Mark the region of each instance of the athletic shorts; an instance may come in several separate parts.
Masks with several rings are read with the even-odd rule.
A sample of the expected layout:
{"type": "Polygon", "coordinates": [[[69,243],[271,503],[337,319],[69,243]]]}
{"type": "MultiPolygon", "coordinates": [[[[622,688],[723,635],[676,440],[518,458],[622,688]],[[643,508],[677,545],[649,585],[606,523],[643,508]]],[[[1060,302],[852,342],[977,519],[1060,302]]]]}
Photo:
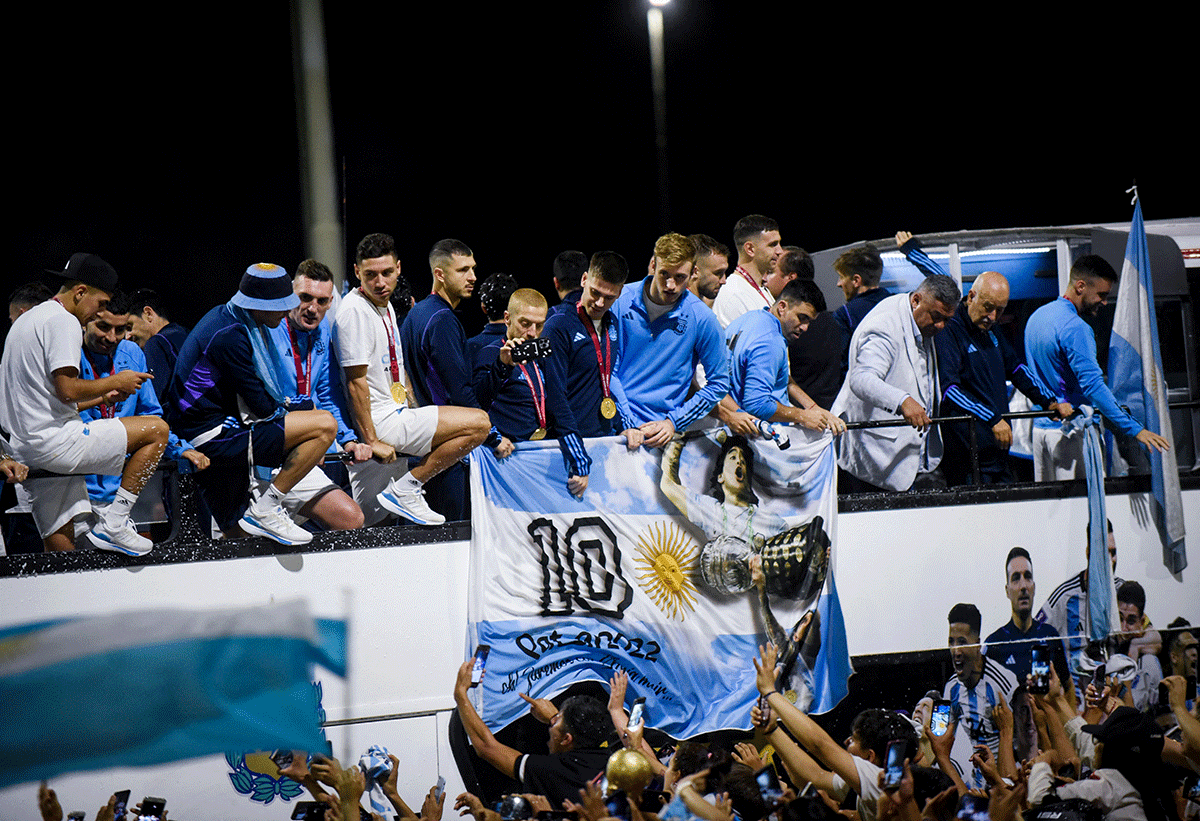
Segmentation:
{"type": "Polygon", "coordinates": [[[378,439],[392,446],[398,453],[421,457],[427,455],[431,450],[438,423],[438,405],[418,408],[399,407],[396,411],[373,419],[378,439]]]}
{"type": "Polygon", "coordinates": [[[284,419],[280,418],[257,423],[253,426],[226,427],[216,436],[195,448],[210,458],[210,467],[195,473],[202,495],[219,527],[226,530],[231,529],[240,519],[249,503],[250,471],[254,467],[277,469],[282,466],[285,453],[284,419]]]}
{"type": "Polygon", "coordinates": [[[14,443],[15,456],[32,468],[73,475],[28,479],[22,484],[31,499],[34,520],[40,534],[43,538],[57,531],[76,517],[90,512],[91,504],[88,496],[85,474],[119,475],[123,472],[128,446],[126,429],[120,419],[111,418],[88,421],[78,420],[68,422],[35,450],[14,443]]]}

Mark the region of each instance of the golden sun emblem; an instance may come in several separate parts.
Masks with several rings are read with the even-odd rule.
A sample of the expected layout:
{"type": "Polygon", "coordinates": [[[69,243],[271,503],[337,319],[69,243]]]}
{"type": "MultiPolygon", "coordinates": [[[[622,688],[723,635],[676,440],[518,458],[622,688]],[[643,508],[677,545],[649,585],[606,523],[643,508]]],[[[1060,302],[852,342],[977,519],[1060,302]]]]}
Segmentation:
{"type": "Polygon", "coordinates": [[[684,620],[688,610],[695,611],[696,590],[690,578],[695,569],[697,558],[696,546],[693,540],[674,523],[658,523],[651,526],[648,531],[639,536],[637,566],[640,571],[637,577],[640,586],[669,618],[684,620]]]}

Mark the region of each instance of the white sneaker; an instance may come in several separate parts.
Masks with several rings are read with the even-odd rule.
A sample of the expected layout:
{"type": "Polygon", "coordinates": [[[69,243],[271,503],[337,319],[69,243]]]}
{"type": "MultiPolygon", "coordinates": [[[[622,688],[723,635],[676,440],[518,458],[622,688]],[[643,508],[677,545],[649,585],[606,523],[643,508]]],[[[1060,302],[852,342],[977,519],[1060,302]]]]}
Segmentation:
{"type": "Polygon", "coordinates": [[[291,518],[281,506],[277,505],[265,513],[256,513],[253,504],[241,519],[239,523],[242,529],[249,534],[262,536],[285,545],[308,544],[312,539],[312,533],[295,524],[291,518]]]}
{"type": "Polygon", "coordinates": [[[445,523],[445,517],[432,510],[425,501],[423,488],[401,488],[396,481],[392,479],[384,491],[378,494],[377,500],[382,507],[395,514],[421,525],[439,525],[445,523]]]}
{"type": "Polygon", "coordinates": [[[150,552],[154,546],[152,541],[138,534],[131,519],[127,517],[120,528],[114,530],[109,528],[103,518],[87,535],[89,541],[99,549],[123,554],[131,556],[143,556],[150,552]]]}

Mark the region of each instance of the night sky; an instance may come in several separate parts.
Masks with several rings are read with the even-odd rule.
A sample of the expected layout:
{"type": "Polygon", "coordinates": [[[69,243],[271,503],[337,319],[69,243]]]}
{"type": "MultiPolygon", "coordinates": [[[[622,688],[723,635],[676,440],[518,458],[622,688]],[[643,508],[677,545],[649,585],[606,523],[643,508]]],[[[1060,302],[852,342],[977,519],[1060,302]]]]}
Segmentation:
{"type": "MultiPolygon", "coordinates": [[[[1147,219],[1198,216],[1197,129],[1185,121],[1196,102],[1196,61],[1184,59],[1183,22],[996,16],[933,19],[915,9],[823,8],[802,4],[675,0],[665,9],[671,230],[709,233],[727,244],[738,217],[762,212],[780,221],[784,240],[812,251],[894,233],[1129,220],[1127,188],[1137,178],[1147,219]]],[[[664,226],[660,224],[645,0],[551,4],[441,4],[417,12],[399,5],[365,14],[358,4],[329,3],[325,15],[336,151],[344,167],[346,260],[363,234],[381,230],[397,237],[404,271],[419,299],[429,290],[428,246],[453,236],[474,247],[481,277],[500,270],[549,293],[551,261],[563,249],[620,251],[639,272],[664,226]]],[[[151,286],[169,294],[188,325],[231,294],[244,267],[264,259],[294,270],[304,251],[289,6],[267,1],[228,7],[196,6],[148,17],[97,10],[71,16],[55,6],[36,11],[9,66],[13,243],[6,290],[83,249],[113,262],[128,287],[151,286]]],[[[465,304],[467,327],[483,322],[476,303],[465,304]]]]}

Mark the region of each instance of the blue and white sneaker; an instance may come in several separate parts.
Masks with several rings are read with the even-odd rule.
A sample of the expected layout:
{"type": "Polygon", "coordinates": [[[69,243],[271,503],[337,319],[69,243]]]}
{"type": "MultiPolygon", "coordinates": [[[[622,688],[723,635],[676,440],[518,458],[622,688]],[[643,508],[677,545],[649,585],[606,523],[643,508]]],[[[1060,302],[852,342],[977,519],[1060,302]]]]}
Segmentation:
{"type": "Polygon", "coordinates": [[[445,517],[432,510],[425,501],[423,488],[403,488],[393,479],[385,490],[377,495],[377,500],[382,507],[398,516],[412,521],[420,525],[439,525],[445,523],[445,517]]]}
{"type": "Polygon", "coordinates": [[[90,542],[100,550],[115,552],[130,556],[143,556],[150,552],[154,546],[152,541],[138,534],[131,519],[127,517],[121,527],[114,530],[109,528],[103,518],[87,535],[90,542]]]}
{"type": "Polygon", "coordinates": [[[264,513],[255,511],[253,504],[239,522],[242,529],[248,534],[262,536],[285,545],[308,544],[312,539],[312,533],[295,524],[291,518],[281,506],[277,505],[264,513]]]}

